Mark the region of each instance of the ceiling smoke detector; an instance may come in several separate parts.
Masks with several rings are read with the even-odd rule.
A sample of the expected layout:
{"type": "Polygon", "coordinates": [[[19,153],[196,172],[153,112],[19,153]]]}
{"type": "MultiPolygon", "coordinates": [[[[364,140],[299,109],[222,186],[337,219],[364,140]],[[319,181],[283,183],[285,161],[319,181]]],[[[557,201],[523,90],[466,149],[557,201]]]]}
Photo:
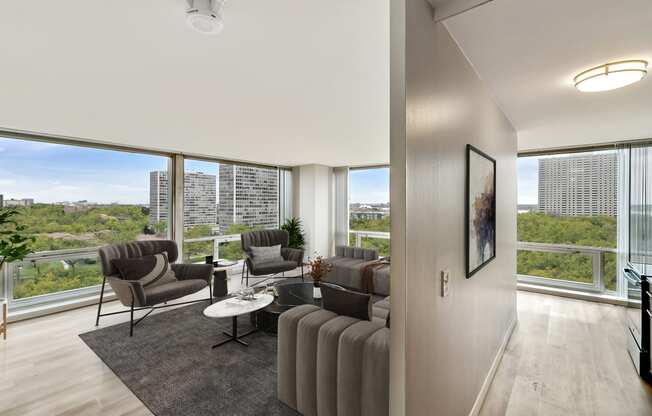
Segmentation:
{"type": "Polygon", "coordinates": [[[200,33],[214,35],[218,34],[224,29],[224,23],[220,11],[224,3],[224,0],[188,0],[189,8],[186,12],[186,20],[189,26],[194,30],[200,33]]]}

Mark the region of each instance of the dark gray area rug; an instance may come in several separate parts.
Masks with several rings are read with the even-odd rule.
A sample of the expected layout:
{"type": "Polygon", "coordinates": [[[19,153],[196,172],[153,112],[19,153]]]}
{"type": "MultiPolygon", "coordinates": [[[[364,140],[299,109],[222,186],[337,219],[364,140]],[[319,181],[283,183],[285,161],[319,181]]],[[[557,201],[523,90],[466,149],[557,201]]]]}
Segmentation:
{"type": "MultiPolygon", "coordinates": [[[[245,338],[250,347],[231,342],[212,350],[212,345],[225,338],[221,331],[231,329],[231,319],[214,320],[206,317],[201,313],[208,303],[203,302],[149,316],[136,327],[133,337],[129,337],[129,324],[125,323],[100,329],[80,335],[81,339],[99,356],[138,398],[157,416],[181,415],[186,416],[221,415],[297,415],[299,414],[276,399],[277,382],[276,363],[277,340],[275,336],[258,331],[245,338]]],[[[239,332],[243,333],[251,328],[248,315],[239,318],[239,332]]]]}

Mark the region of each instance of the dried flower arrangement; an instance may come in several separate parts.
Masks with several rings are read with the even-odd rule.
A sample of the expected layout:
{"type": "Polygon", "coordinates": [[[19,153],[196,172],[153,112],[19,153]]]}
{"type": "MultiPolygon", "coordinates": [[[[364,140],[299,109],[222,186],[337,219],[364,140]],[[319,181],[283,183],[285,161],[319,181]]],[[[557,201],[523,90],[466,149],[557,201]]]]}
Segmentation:
{"type": "Polygon", "coordinates": [[[310,266],[310,270],[309,274],[311,277],[315,286],[319,287],[322,277],[329,273],[333,268],[332,264],[328,263],[323,256],[319,255],[315,251],[315,257],[311,259],[309,257],[308,263],[310,266]]]}

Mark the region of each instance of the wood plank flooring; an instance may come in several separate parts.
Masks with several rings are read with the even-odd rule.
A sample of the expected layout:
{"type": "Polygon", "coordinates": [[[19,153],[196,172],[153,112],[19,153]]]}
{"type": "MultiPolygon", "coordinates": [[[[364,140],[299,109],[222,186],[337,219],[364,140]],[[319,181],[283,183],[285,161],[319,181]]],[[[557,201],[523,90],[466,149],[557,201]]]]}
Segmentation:
{"type": "Polygon", "coordinates": [[[652,390],[636,374],[626,351],[622,307],[525,292],[518,292],[519,323],[513,334],[480,414],[484,416],[504,415],[513,416],[554,416],[559,415],[590,416],[652,416],[652,390]]]}
{"type": "MultiPolygon", "coordinates": [[[[506,415],[514,416],[575,415],[643,416],[652,414],[652,390],[644,385],[635,374],[624,349],[620,307],[523,292],[518,293],[519,321],[481,412],[481,416],[506,415]]],[[[79,338],[79,334],[93,329],[95,308],[89,307],[45,317],[11,324],[7,341],[0,341],[0,416],[18,416],[37,415],[60,416],[92,415],[125,416],[152,415],[147,409],[79,338]]],[[[102,327],[128,320],[127,314],[103,318],[102,327]]],[[[107,305],[107,311],[121,308],[117,302],[107,305]]],[[[231,290],[238,286],[239,279],[230,281],[231,290]]]]}

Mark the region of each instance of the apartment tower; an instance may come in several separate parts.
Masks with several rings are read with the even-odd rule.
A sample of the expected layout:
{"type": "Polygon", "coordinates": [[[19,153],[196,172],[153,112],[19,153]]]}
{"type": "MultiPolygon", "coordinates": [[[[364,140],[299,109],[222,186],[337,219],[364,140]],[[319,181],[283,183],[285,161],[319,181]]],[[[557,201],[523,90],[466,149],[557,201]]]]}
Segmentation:
{"type": "Polygon", "coordinates": [[[538,207],[539,211],[550,215],[571,216],[593,216],[600,215],[615,216],[617,212],[617,179],[618,163],[616,154],[611,152],[583,155],[545,158],[539,159],[538,174],[538,207]]]}

